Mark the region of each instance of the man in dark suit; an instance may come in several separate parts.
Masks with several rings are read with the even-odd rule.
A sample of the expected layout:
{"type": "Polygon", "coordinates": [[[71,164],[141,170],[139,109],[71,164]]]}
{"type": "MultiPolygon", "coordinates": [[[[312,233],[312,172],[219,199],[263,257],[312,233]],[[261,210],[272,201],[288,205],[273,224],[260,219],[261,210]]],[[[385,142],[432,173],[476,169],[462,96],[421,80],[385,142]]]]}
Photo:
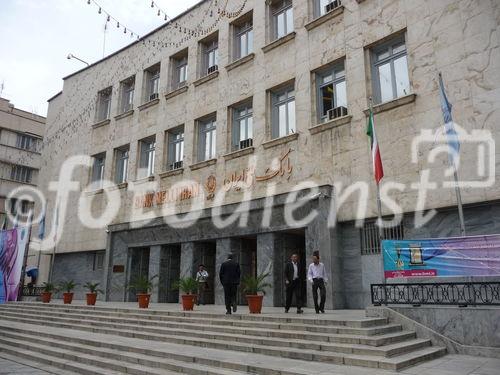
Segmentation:
{"type": "Polygon", "coordinates": [[[290,261],[285,266],[285,274],[286,294],[286,298],[285,313],[288,313],[292,303],[292,298],[295,293],[297,308],[297,314],[303,313],[302,306],[302,295],[301,291],[304,278],[300,268],[299,261],[298,263],[299,258],[297,254],[292,254],[290,261]]]}
{"type": "Polygon", "coordinates": [[[233,312],[237,312],[237,292],[241,274],[240,266],[233,258],[233,254],[229,254],[226,261],[222,263],[220,268],[219,277],[224,289],[224,293],[226,309],[226,314],[229,315],[231,314],[231,306],[233,312]]]}

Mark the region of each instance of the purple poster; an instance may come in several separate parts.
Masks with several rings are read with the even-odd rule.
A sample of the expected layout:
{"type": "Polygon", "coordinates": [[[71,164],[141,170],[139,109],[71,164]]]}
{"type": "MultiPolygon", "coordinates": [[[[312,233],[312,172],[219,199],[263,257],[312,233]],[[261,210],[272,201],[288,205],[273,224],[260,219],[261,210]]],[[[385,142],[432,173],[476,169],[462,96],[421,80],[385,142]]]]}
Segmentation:
{"type": "Polygon", "coordinates": [[[3,303],[7,301],[16,301],[18,294],[24,256],[26,245],[28,238],[28,229],[19,227],[14,229],[4,231],[0,231],[0,303],[3,303]]]}
{"type": "Polygon", "coordinates": [[[428,277],[492,276],[500,276],[500,235],[486,235],[480,236],[411,240],[383,240],[382,243],[385,278],[428,277]]]}

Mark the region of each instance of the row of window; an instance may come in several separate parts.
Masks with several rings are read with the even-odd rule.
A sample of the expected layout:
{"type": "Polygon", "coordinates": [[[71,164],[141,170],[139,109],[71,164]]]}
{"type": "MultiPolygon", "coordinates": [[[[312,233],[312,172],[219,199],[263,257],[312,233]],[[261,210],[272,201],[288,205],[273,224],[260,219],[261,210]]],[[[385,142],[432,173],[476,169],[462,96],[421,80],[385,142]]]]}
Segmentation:
{"type": "Polygon", "coordinates": [[[7,171],[2,174],[6,177],[5,178],[22,183],[32,184],[35,170],[32,168],[20,165],[13,164],[8,167],[7,171]]]}
{"type": "Polygon", "coordinates": [[[40,137],[36,137],[26,133],[22,133],[8,129],[0,129],[0,144],[9,146],[28,151],[35,152],[41,152],[42,141],[40,137]]]}
{"type": "MultiPolygon", "coordinates": [[[[236,61],[252,53],[254,36],[253,29],[253,12],[249,12],[231,24],[232,39],[232,60],[236,61]]],[[[271,41],[281,38],[292,32],[294,28],[293,5],[291,0],[275,0],[269,2],[269,6],[271,29],[271,41]]],[[[199,42],[201,54],[199,78],[218,71],[219,57],[218,49],[219,38],[218,31],[199,42]]],[[[188,48],[170,57],[171,67],[169,90],[173,91],[186,85],[188,78],[188,48]]],[[[145,81],[142,100],[145,102],[157,99],[159,95],[160,64],[159,63],[145,70],[145,81]]],[[[135,90],[135,75],[124,80],[120,83],[119,100],[119,114],[132,110],[135,90]]],[[[104,121],[110,117],[112,88],[111,86],[99,92],[96,115],[96,122],[104,121]]],[[[314,0],[314,17],[319,17],[339,6],[341,0],[314,0]]]]}

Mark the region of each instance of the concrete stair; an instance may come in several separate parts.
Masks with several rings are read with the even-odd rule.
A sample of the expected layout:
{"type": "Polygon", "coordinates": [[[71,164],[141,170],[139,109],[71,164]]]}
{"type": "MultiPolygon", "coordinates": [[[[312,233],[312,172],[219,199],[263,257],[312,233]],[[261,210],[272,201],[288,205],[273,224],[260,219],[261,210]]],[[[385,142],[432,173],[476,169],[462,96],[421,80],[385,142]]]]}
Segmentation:
{"type": "Polygon", "coordinates": [[[150,310],[33,303],[11,303],[0,306],[0,352],[21,356],[30,360],[84,374],[119,373],[148,374],[165,374],[178,373],[212,375],[241,374],[241,373],[302,375],[312,373],[303,365],[311,360],[324,367],[340,365],[352,365],[391,370],[398,370],[444,354],[446,349],[432,346],[430,341],[417,338],[414,332],[404,331],[400,325],[392,324],[384,318],[340,319],[311,316],[298,317],[255,315],[239,315],[225,316],[211,313],[150,310]],[[279,360],[287,365],[297,362],[293,369],[283,367],[279,360]]]}

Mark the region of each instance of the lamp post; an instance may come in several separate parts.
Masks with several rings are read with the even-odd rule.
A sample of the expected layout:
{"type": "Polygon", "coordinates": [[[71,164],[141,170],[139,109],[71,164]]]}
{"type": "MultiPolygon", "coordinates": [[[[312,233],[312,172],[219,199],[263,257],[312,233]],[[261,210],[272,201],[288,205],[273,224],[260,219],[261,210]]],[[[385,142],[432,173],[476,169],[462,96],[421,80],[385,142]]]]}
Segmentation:
{"type": "Polygon", "coordinates": [[[87,65],[88,67],[90,64],[76,56],[70,53],[71,54],[68,54],[67,58],[68,60],[73,59],[75,59],[87,65]]]}

